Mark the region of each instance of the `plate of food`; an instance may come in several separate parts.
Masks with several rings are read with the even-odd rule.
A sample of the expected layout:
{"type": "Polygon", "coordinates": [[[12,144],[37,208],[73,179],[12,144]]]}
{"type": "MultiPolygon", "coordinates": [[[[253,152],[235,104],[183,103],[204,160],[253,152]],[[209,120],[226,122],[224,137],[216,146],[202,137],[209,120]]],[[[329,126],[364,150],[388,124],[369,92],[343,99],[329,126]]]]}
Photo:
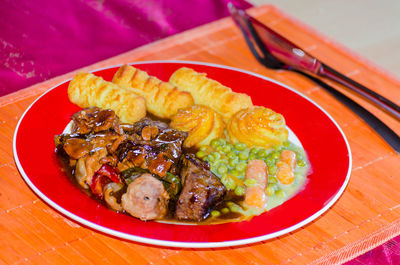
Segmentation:
{"type": "Polygon", "coordinates": [[[46,203],[69,218],[89,228],[124,239],[161,246],[201,248],[234,246],[267,240],[293,231],[313,221],[332,206],[343,192],[349,180],[351,168],[351,154],[347,140],[336,122],[317,104],[298,92],[276,81],[244,70],[214,64],[183,61],[149,61],[109,67],[88,73],[80,73],[44,93],[25,111],[16,128],[13,142],[14,156],[18,168],[27,185],[46,203]]]}

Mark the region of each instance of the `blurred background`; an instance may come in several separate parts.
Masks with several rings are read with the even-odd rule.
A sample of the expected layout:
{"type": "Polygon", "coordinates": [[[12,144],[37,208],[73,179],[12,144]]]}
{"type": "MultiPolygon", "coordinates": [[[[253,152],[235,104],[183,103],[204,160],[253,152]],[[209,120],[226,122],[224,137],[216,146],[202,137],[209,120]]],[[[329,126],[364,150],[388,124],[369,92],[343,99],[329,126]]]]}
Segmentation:
{"type": "Polygon", "coordinates": [[[294,17],[314,28],[324,35],[335,41],[344,45],[375,64],[384,68],[400,79],[400,1],[396,0],[354,0],[350,1],[342,0],[329,1],[307,0],[294,1],[292,0],[247,0],[254,5],[272,4],[294,17]]]}

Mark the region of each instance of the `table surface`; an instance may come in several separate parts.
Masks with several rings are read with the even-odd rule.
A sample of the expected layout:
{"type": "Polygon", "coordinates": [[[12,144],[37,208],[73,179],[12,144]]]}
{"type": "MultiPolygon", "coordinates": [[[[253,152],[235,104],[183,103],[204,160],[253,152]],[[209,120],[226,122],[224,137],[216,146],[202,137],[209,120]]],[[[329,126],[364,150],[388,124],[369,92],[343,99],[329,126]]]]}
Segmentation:
{"type": "MultiPolygon", "coordinates": [[[[79,70],[55,78],[0,98],[0,229],[1,237],[0,246],[0,261],[7,263],[51,264],[55,263],[76,264],[96,264],[100,262],[110,264],[203,264],[209,262],[247,264],[300,264],[304,263],[329,264],[347,261],[400,234],[400,183],[396,179],[399,175],[400,157],[370,128],[357,116],[319,87],[294,73],[265,69],[253,58],[240,33],[229,17],[139,48],[79,70]],[[344,193],[333,207],[316,220],[300,229],[278,238],[249,245],[216,249],[190,249],[166,248],[125,241],[102,234],[84,227],[64,217],[41,201],[26,185],[15,166],[12,151],[12,139],[15,127],[24,110],[42,93],[58,83],[73,76],[74,72],[92,70],[112,65],[137,61],[162,59],[203,61],[241,68],[278,80],[303,93],[325,109],[339,124],[348,139],[352,151],[353,165],[350,182],[344,193]]],[[[329,61],[331,66],[369,87],[378,88],[380,93],[400,104],[400,83],[383,70],[371,65],[348,49],[285,14],[272,6],[265,5],[250,9],[250,13],[323,61],[329,61]]],[[[342,88],[337,87],[377,115],[399,134],[400,124],[372,105],[359,99],[342,88]]]]}

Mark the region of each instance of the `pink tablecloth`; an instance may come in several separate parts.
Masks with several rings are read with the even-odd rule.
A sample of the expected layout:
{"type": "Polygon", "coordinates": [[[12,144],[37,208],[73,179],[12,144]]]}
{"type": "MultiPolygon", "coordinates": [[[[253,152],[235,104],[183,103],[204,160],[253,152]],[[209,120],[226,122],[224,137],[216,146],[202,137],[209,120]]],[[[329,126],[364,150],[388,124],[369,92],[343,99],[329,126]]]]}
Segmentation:
{"type": "Polygon", "coordinates": [[[73,0],[59,0],[55,1],[43,0],[34,1],[30,0],[2,0],[0,6],[0,96],[4,95],[39,82],[129,50],[165,37],[229,15],[226,6],[229,1],[243,8],[252,6],[244,0],[192,0],[188,1],[172,0],[92,0],[85,1],[73,0]]]}

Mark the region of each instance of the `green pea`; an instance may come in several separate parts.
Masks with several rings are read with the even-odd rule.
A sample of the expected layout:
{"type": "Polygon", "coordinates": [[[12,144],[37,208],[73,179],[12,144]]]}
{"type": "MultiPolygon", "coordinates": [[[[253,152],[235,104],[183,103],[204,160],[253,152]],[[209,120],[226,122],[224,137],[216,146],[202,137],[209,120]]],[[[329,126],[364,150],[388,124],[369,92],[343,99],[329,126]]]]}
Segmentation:
{"type": "Polygon", "coordinates": [[[243,209],[238,205],[232,202],[227,202],[228,208],[229,206],[230,211],[238,213],[242,213],[243,211],[243,209]]]}
{"type": "Polygon", "coordinates": [[[219,165],[223,164],[227,166],[228,166],[229,160],[225,158],[222,157],[216,161],[215,160],[215,164],[219,166],[219,165]]]}
{"type": "Polygon", "coordinates": [[[223,145],[225,146],[221,146],[223,147],[221,148],[222,152],[227,153],[231,151],[232,150],[231,146],[227,145],[223,145]]]}
{"type": "Polygon", "coordinates": [[[218,152],[214,152],[211,154],[214,158],[214,160],[217,160],[221,158],[221,154],[218,152]]]}
{"type": "Polygon", "coordinates": [[[221,158],[215,161],[214,163],[217,167],[218,166],[221,164],[223,164],[227,165],[229,162],[229,160],[223,157],[221,157],[221,158]]]}
{"type": "Polygon", "coordinates": [[[241,173],[237,170],[236,169],[232,169],[229,173],[231,175],[235,177],[241,176],[240,175],[241,173]]]}
{"type": "Polygon", "coordinates": [[[304,160],[300,159],[301,160],[297,160],[297,166],[302,167],[306,166],[306,162],[304,160]]]}
{"type": "Polygon", "coordinates": [[[239,159],[244,161],[248,159],[249,157],[249,153],[245,151],[241,152],[238,154],[239,159]]]}
{"type": "Polygon", "coordinates": [[[269,175],[273,176],[274,175],[277,173],[278,167],[274,164],[269,166],[268,167],[268,171],[269,175]]]}
{"type": "Polygon", "coordinates": [[[255,153],[249,155],[249,160],[253,160],[257,159],[257,154],[255,153]]]}
{"type": "Polygon", "coordinates": [[[211,211],[211,216],[213,217],[217,217],[221,215],[222,214],[218,211],[216,210],[212,210],[214,211],[211,211]]]}
{"type": "Polygon", "coordinates": [[[212,146],[210,147],[216,148],[221,145],[220,144],[220,143],[218,139],[213,139],[210,144],[212,146]]]}
{"type": "Polygon", "coordinates": [[[257,156],[262,159],[266,158],[267,157],[269,153],[268,150],[264,149],[261,149],[257,152],[257,156]]]}
{"type": "Polygon", "coordinates": [[[244,181],[244,185],[247,187],[251,187],[257,184],[256,180],[254,179],[247,179],[244,181]]]}
{"type": "Polygon", "coordinates": [[[225,214],[229,213],[230,209],[229,211],[229,208],[225,207],[221,209],[221,213],[225,214]]]}
{"type": "Polygon", "coordinates": [[[219,165],[217,170],[218,174],[222,175],[226,173],[227,173],[228,169],[226,165],[222,164],[220,165],[219,165]]]}
{"type": "Polygon", "coordinates": [[[286,194],[285,193],[282,189],[278,189],[275,193],[276,196],[280,198],[285,198],[286,194]]]}
{"type": "Polygon", "coordinates": [[[234,193],[238,196],[243,196],[245,194],[245,190],[244,187],[240,186],[237,186],[234,191],[234,193]]]}
{"type": "Polygon", "coordinates": [[[284,141],[282,145],[284,146],[282,147],[289,148],[291,147],[291,142],[289,141],[285,141],[285,143],[284,141]]]}
{"type": "Polygon", "coordinates": [[[229,159],[233,159],[237,157],[236,153],[233,151],[229,151],[226,155],[229,159]]]}
{"type": "Polygon", "coordinates": [[[233,168],[239,163],[239,159],[236,157],[232,159],[229,159],[229,166],[233,168]]]}
{"type": "Polygon", "coordinates": [[[270,155],[264,160],[266,164],[268,167],[275,164],[276,163],[274,158],[270,155]]]}
{"type": "Polygon", "coordinates": [[[205,151],[201,151],[201,150],[197,152],[196,155],[197,157],[201,159],[205,157],[207,155],[205,151]]]}
{"type": "Polygon", "coordinates": [[[242,161],[243,162],[239,162],[236,166],[235,169],[239,171],[239,172],[243,172],[245,171],[247,167],[247,163],[242,161]]]}
{"type": "Polygon", "coordinates": [[[275,160],[279,159],[280,155],[280,152],[278,151],[276,151],[272,153],[271,156],[274,160],[275,160]]]}
{"type": "Polygon", "coordinates": [[[268,186],[266,189],[266,194],[269,196],[273,196],[275,193],[275,189],[272,187],[268,186]]]}
{"type": "Polygon", "coordinates": [[[206,161],[210,162],[211,164],[214,160],[215,162],[215,159],[213,155],[211,154],[206,157],[206,161]]]}
{"type": "Polygon", "coordinates": [[[221,178],[221,181],[224,186],[229,190],[234,190],[236,187],[236,183],[228,174],[224,174],[221,178]]]}
{"type": "Polygon", "coordinates": [[[250,154],[257,154],[260,149],[256,147],[254,147],[250,149],[250,154]]]}
{"type": "Polygon", "coordinates": [[[235,149],[239,151],[243,151],[247,148],[246,145],[246,144],[239,142],[240,143],[236,143],[234,147],[235,147],[235,149]]]}
{"type": "Polygon", "coordinates": [[[268,179],[268,183],[274,184],[278,183],[278,181],[276,177],[269,177],[268,179]]]}

